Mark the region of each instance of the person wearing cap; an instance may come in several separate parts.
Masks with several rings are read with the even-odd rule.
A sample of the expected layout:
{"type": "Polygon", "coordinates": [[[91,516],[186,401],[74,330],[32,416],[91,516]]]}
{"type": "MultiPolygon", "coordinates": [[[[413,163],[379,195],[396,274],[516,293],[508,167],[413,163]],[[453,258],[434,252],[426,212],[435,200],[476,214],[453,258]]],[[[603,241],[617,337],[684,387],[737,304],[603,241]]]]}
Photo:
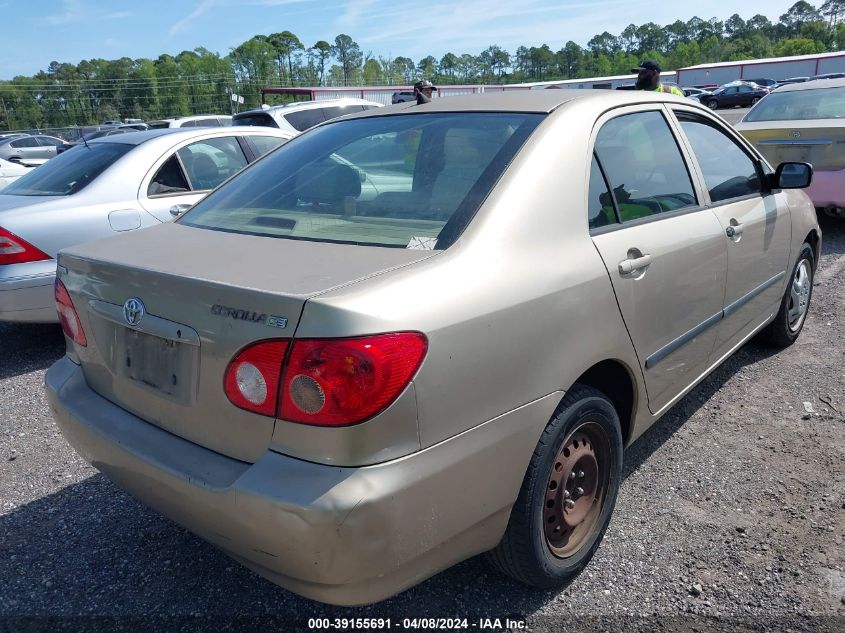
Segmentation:
{"type": "Polygon", "coordinates": [[[430,102],[432,96],[432,92],[438,89],[429,81],[424,79],[415,83],[413,88],[418,104],[426,103],[430,102]]]}
{"type": "Polygon", "coordinates": [[[666,93],[682,97],[686,96],[681,90],[674,86],[666,86],[660,82],[660,78],[661,68],[658,62],[651,60],[641,62],[637,68],[633,68],[630,72],[637,73],[636,89],[650,91],[666,93]]]}

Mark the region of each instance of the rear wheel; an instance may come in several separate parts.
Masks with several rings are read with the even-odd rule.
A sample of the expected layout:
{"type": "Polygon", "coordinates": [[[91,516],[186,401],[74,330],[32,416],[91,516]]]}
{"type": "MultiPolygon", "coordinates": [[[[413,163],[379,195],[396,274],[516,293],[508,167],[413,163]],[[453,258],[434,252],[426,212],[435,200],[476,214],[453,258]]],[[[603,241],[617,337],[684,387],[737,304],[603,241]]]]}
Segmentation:
{"type": "Polygon", "coordinates": [[[814,253],[810,244],[804,243],[792,272],[792,276],[784,294],[779,310],[774,319],[760,334],[760,338],[765,342],[778,347],[787,347],[796,341],[805,322],[809,307],[812,294],[814,270],[814,253]]]}
{"type": "Polygon", "coordinates": [[[712,110],[714,110],[718,108],[718,103],[715,99],[711,99],[711,100],[706,101],[705,105],[712,110]]]}
{"type": "Polygon", "coordinates": [[[755,97],[753,98],[752,98],[750,103],[752,107],[753,106],[760,101],[760,99],[759,97],[755,97]]]}
{"type": "Polygon", "coordinates": [[[596,389],[576,384],[568,391],[555,416],[547,426],[535,449],[503,539],[488,556],[496,568],[524,584],[541,588],[551,588],[567,584],[586,566],[601,542],[614,506],[620,482],[623,452],[619,418],[610,400],[596,389]]]}

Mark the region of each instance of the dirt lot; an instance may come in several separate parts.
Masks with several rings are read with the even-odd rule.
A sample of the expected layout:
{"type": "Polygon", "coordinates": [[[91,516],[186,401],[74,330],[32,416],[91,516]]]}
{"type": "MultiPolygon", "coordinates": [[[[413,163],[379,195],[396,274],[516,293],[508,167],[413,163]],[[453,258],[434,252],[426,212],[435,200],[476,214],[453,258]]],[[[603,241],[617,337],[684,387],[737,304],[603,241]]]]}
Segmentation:
{"type": "Polygon", "coordinates": [[[64,352],[57,327],[0,326],[0,630],[103,629],[229,630],[274,627],[288,631],[308,629],[308,617],[391,617],[393,629],[403,628],[403,617],[466,617],[468,629],[480,629],[484,618],[524,617],[529,630],[694,630],[845,631],[845,222],[824,219],[824,250],[808,320],[800,340],[790,349],[775,353],[752,343],[743,348],[679,404],[629,450],[618,505],[606,539],[585,573],[563,592],[535,592],[495,575],[481,558],[469,560],[384,603],[361,609],[332,608],[302,599],[259,578],[202,541],[137,503],[80,459],[61,437],[48,412],[42,388],[44,370],[64,352]]]}

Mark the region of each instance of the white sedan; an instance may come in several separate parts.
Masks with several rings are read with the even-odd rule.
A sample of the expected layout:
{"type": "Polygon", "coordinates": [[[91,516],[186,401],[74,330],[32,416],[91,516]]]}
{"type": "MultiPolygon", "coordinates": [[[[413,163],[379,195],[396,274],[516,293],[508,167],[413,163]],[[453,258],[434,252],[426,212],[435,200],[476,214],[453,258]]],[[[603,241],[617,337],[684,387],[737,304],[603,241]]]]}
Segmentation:
{"type": "Polygon", "coordinates": [[[16,180],[30,171],[37,165],[29,163],[23,164],[13,162],[0,158],[0,189],[3,189],[7,185],[16,180]]]}
{"type": "Polygon", "coordinates": [[[295,133],[263,127],[225,127],[152,130],[104,137],[76,146],[0,190],[0,321],[57,322],[53,291],[57,252],[65,247],[168,221],[201,199],[212,189],[264,154],[288,141],[295,133]]]}

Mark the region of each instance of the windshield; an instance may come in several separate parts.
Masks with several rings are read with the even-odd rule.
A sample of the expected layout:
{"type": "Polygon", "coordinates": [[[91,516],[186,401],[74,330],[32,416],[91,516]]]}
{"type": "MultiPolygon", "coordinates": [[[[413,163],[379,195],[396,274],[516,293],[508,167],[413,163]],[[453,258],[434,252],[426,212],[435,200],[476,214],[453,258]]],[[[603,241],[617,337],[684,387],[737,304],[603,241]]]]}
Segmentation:
{"type": "Polygon", "coordinates": [[[272,237],[405,248],[446,248],[462,231],[524,141],[542,119],[544,115],[516,113],[449,113],[420,115],[400,115],[349,120],[323,126],[287,143],[205,198],[178,221],[190,226],[272,237]]]}
{"type": "Polygon", "coordinates": [[[750,122],[793,120],[833,119],[845,117],[845,87],[837,87],[771,93],[746,115],[744,122],[750,122]]]}
{"type": "Polygon", "coordinates": [[[2,190],[3,194],[30,196],[61,196],[75,194],[92,182],[108,167],[134,147],[133,145],[114,143],[98,143],[87,146],[80,144],[54,158],[10,184],[2,190]]]}

